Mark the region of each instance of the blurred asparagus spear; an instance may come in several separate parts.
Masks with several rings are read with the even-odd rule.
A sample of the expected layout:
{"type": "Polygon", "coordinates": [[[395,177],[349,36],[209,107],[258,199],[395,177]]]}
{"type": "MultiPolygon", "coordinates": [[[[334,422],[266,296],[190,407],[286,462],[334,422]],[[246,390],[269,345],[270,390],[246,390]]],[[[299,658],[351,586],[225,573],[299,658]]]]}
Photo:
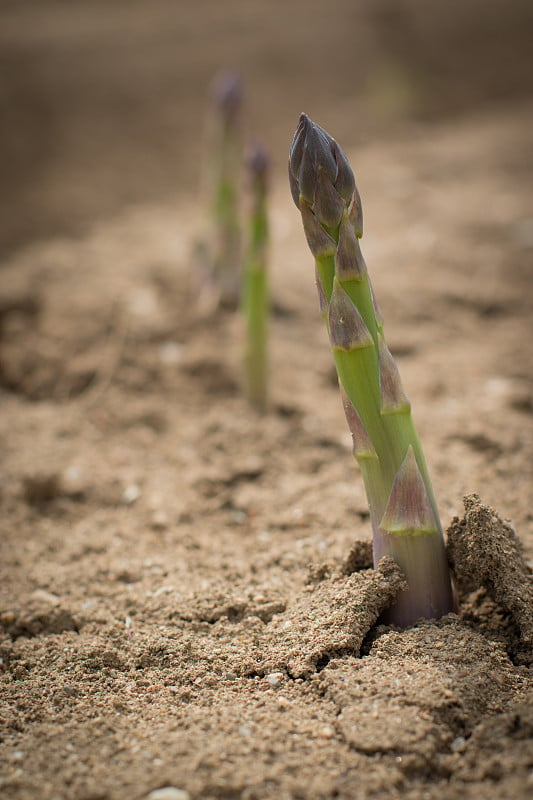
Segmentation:
{"type": "Polygon", "coordinates": [[[233,309],[238,306],[241,280],[241,235],[238,198],[242,156],[242,119],[243,89],[240,77],[232,72],[224,71],[216,76],[212,86],[213,116],[213,140],[211,146],[211,181],[213,189],[212,208],[213,233],[212,274],[220,305],[233,309]]]}
{"type": "Polygon", "coordinates": [[[242,305],[245,322],[245,343],[244,366],[245,388],[250,403],[260,412],[265,412],[267,403],[267,349],[268,299],[267,255],[268,243],[267,192],[268,187],[269,159],[265,150],[259,145],[255,145],[248,154],[247,167],[250,186],[251,203],[249,219],[249,237],[244,266],[242,305]]]}
{"type": "Polygon", "coordinates": [[[439,516],[425,460],[398,371],[383,334],[383,322],[377,307],[359,242],[363,232],[362,208],[353,173],[344,152],[328,133],[302,114],[290,148],[289,175],[292,196],[300,211],[308,244],[315,258],[317,285],[321,310],[326,322],[340,385],[346,417],[353,437],[353,451],[361,470],[368,499],[373,530],[373,549],[375,566],[384,554],[392,556],[406,575],[408,589],[400,594],[387,620],[405,627],[420,618],[437,618],[454,609],[454,600],[439,516]]]}

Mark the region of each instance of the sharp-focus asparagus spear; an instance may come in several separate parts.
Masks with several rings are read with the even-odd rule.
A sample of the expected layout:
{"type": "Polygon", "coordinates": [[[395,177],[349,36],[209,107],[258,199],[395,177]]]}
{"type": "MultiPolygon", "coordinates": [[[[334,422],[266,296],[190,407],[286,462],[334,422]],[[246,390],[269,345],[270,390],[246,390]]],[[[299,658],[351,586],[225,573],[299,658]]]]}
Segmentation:
{"type": "Polygon", "coordinates": [[[385,341],[381,316],[377,307],[359,242],[363,232],[362,206],[352,170],[342,149],[328,133],[302,114],[290,148],[289,177],[293,199],[300,210],[308,244],[315,258],[317,285],[321,311],[326,321],[348,424],[353,437],[353,451],[362,472],[368,499],[373,530],[374,561],[376,565],[383,555],[391,555],[403,570],[409,588],[399,596],[388,620],[403,627],[422,617],[437,618],[452,610],[454,603],[440,520],[425,460],[396,365],[385,341]]]}
{"type": "Polygon", "coordinates": [[[251,203],[249,225],[249,238],[244,268],[242,303],[246,329],[244,367],[246,392],[250,402],[258,411],[265,412],[267,403],[267,347],[268,299],[267,255],[268,241],[267,190],[269,167],[269,159],[265,150],[256,144],[249,153],[247,163],[250,186],[251,203]]]}
{"type": "Polygon", "coordinates": [[[238,75],[230,72],[223,72],[215,77],[212,89],[214,109],[212,155],[213,205],[212,209],[214,232],[212,267],[214,280],[220,295],[220,304],[230,308],[236,308],[238,304],[241,279],[241,236],[239,216],[238,183],[242,158],[242,143],[241,116],[243,97],[242,83],[238,75]]]}

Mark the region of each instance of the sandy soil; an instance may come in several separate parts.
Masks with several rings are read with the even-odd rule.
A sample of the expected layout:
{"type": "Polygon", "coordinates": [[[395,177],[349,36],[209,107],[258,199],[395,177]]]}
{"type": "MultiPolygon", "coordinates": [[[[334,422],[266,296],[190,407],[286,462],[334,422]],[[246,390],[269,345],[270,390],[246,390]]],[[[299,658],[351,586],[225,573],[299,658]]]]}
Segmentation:
{"type": "MultiPolygon", "coordinates": [[[[429,463],[444,524],[450,526],[450,559],[457,571],[459,613],[400,632],[378,622],[402,581],[392,563],[370,570],[367,544],[371,536],[364,490],[353,458],[323,326],[318,313],[312,263],[284,175],[275,173],[272,188],[270,399],[268,414],[259,416],[248,407],[241,390],[241,320],[230,312],[198,315],[191,290],[195,243],[203,231],[202,208],[180,195],[118,211],[77,237],[59,234],[15,250],[2,261],[0,354],[2,478],[0,484],[0,791],[7,800],[123,800],[382,798],[494,800],[527,798],[533,787],[532,635],[531,622],[533,375],[531,355],[533,211],[531,203],[533,105],[522,100],[428,126],[412,122],[407,133],[369,141],[349,150],[366,211],[363,248],[429,463]]],[[[287,147],[301,107],[296,108],[287,147]]],[[[316,120],[337,134],[326,118],[316,120]]]]}

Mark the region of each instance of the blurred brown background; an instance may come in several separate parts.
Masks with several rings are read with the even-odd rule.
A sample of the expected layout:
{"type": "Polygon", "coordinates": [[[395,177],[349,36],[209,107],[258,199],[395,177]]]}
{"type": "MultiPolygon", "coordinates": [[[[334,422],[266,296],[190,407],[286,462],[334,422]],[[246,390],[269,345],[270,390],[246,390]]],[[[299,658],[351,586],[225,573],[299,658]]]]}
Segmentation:
{"type": "Polygon", "coordinates": [[[198,187],[207,90],[215,70],[227,66],[240,70],[246,86],[250,130],[259,132],[272,151],[276,170],[284,170],[287,150],[300,111],[305,110],[349,147],[370,137],[394,136],[412,124],[428,124],[460,114],[481,113],[488,105],[516,103],[532,97],[533,3],[529,0],[274,0],[266,4],[257,0],[87,0],[0,0],[0,253],[4,253],[39,238],[57,234],[75,234],[126,205],[170,198],[198,187]]]}

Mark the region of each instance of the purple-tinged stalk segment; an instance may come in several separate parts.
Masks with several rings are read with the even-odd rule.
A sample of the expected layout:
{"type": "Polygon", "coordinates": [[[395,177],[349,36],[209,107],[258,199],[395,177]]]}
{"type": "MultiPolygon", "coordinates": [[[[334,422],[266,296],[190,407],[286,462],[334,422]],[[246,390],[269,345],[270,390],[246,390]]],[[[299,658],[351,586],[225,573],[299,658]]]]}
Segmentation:
{"type": "Polygon", "coordinates": [[[359,242],[363,232],[362,207],[354,176],[345,154],[333,138],[303,113],[290,148],[289,177],[292,196],[301,213],[307,242],[315,258],[317,286],[321,313],[326,322],[340,385],[346,417],[353,439],[353,451],[362,473],[368,498],[373,531],[374,562],[376,566],[383,555],[392,555],[407,577],[408,589],[400,593],[388,616],[390,623],[406,626],[421,618],[437,618],[454,609],[454,601],[439,515],[421,445],[412,419],[410,403],[403,388],[397,367],[385,341],[382,318],[378,309],[359,242]]]}

